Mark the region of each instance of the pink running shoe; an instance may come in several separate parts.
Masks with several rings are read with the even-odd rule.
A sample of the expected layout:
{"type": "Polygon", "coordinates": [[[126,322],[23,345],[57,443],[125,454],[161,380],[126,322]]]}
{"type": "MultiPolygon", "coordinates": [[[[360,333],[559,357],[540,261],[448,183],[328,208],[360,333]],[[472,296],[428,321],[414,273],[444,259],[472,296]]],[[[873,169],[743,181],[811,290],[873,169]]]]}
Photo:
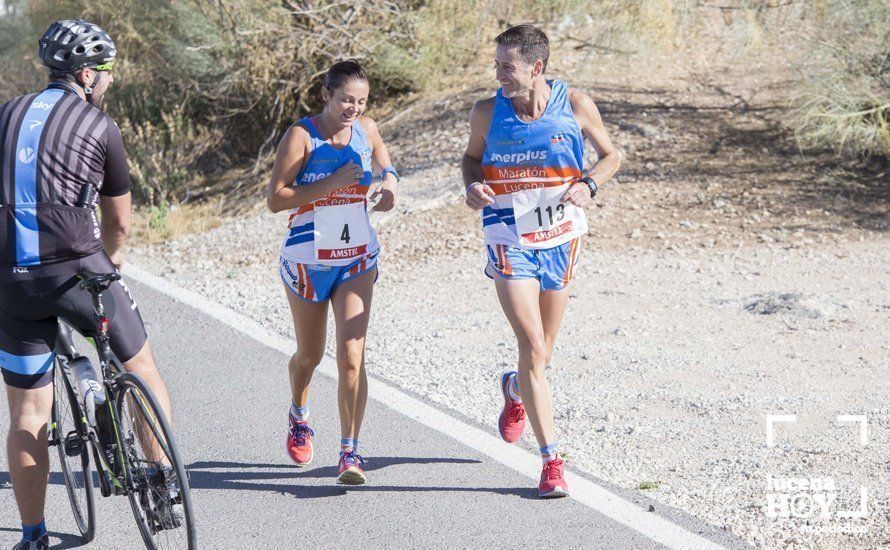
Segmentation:
{"type": "Polygon", "coordinates": [[[289,414],[289,429],[286,444],[286,449],[289,456],[297,466],[302,467],[310,464],[313,458],[313,447],[311,437],[314,436],[314,431],[309,427],[308,422],[295,420],[293,416],[289,414]]]}
{"type": "Polygon", "coordinates": [[[361,466],[364,464],[364,459],[359,455],[353,451],[340,453],[339,466],[339,472],[337,482],[338,484],[353,485],[361,485],[365,483],[367,479],[365,474],[361,466]]]}
{"type": "Polygon", "coordinates": [[[499,418],[498,426],[501,437],[508,443],[516,443],[522,436],[526,424],[524,404],[511,399],[508,390],[508,386],[517,374],[516,370],[507,370],[502,376],[501,383],[501,387],[504,399],[504,407],[499,418]]]}
{"type": "Polygon", "coordinates": [[[568,489],[564,477],[564,460],[556,458],[544,463],[542,471],[539,486],[539,498],[556,498],[568,496],[568,489]]]}

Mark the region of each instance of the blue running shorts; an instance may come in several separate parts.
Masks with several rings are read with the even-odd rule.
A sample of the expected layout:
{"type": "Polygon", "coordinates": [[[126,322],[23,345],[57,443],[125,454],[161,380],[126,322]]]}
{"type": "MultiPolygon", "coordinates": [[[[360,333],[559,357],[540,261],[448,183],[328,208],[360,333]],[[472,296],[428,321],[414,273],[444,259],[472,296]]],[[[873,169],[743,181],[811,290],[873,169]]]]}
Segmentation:
{"type": "Polygon", "coordinates": [[[486,245],[488,262],[484,273],[493,280],[495,272],[506,279],[539,279],[541,290],[560,290],[564,288],[572,281],[576,265],[580,256],[580,237],[563,244],[549,249],[526,249],[502,244],[486,245]]]}
{"type": "Polygon", "coordinates": [[[298,297],[306,301],[315,303],[327,301],[338,286],[348,280],[363,274],[377,267],[377,254],[362,258],[344,266],[331,266],[319,264],[302,264],[280,257],[279,274],[286,287],[298,297]]]}

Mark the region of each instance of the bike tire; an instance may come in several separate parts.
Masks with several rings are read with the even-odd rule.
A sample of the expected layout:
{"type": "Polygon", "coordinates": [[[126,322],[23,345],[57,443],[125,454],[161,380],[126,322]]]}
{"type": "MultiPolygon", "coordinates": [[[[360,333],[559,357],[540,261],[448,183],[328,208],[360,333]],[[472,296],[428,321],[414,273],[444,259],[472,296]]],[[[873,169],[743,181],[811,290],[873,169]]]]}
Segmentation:
{"type": "Polygon", "coordinates": [[[56,357],[54,367],[54,400],[52,409],[51,422],[53,437],[52,443],[56,446],[63,477],[76,525],[81,535],[82,542],[87,543],[92,541],[95,535],[95,503],[93,479],[90,467],[88,430],[77,397],[58,357],[56,357]],[[70,456],[66,449],[66,440],[70,437],[80,438],[81,452],[70,456]]]}
{"type": "Polygon", "coordinates": [[[117,391],[115,409],[115,419],[120,433],[130,504],[139,529],[147,548],[151,550],[160,549],[186,548],[192,550],[197,548],[197,534],[187,473],[174,439],[173,433],[155,398],[141,378],[131,373],[124,373],[116,377],[117,391]],[[156,489],[159,460],[149,460],[139,436],[140,424],[149,428],[142,432],[144,437],[153,438],[158,444],[156,452],[166,457],[171,469],[168,475],[176,476],[181,504],[181,523],[177,528],[158,530],[156,502],[163,498],[169,503],[165,482],[164,490],[156,489]]]}

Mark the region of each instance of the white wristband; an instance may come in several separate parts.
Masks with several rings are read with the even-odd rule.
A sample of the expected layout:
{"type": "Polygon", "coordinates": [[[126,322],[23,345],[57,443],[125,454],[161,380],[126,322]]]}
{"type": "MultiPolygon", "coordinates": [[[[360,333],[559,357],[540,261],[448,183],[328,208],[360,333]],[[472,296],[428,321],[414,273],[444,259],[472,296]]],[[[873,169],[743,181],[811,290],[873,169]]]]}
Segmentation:
{"type": "Polygon", "coordinates": [[[467,187],[465,191],[465,195],[468,195],[471,188],[475,185],[482,185],[482,183],[477,181],[472,183],[468,186],[467,187]]]}

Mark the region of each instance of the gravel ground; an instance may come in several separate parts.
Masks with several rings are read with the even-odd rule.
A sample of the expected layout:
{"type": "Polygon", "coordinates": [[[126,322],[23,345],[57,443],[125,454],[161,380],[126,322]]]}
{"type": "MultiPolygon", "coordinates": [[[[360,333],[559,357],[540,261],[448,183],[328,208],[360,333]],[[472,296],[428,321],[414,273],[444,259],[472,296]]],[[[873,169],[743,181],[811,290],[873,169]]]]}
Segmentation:
{"type": "MultiPolygon", "coordinates": [[[[827,548],[873,547],[890,542],[888,443],[888,340],[890,241],[885,238],[795,246],[771,243],[739,248],[629,248],[632,239],[606,241],[589,234],[549,376],[554,389],[557,435],[575,466],[624,487],[637,488],[645,481],[656,485],[651,496],[726,528],[759,547],[817,546],[827,548]],[[766,516],[768,478],[835,478],[838,509],[855,509],[855,485],[868,488],[867,519],[813,521],[808,527],[867,529],[865,534],[810,534],[805,519],[774,520],[766,516]],[[798,423],[780,426],[776,448],[766,447],[766,414],[797,414],[798,423]],[[869,446],[859,447],[855,425],[835,423],[837,414],[868,414],[869,446]]],[[[372,374],[493,426],[499,412],[498,375],[516,361],[515,341],[497,303],[493,286],[482,274],[481,232],[475,216],[452,195],[438,208],[404,212],[390,218],[379,233],[384,249],[366,357],[372,374]]],[[[273,330],[292,335],[292,325],[275,265],[286,215],[262,214],[228,220],[213,231],[129,251],[131,260],[253,318],[273,330]]],[[[591,233],[597,228],[594,208],[591,233]]]]}

